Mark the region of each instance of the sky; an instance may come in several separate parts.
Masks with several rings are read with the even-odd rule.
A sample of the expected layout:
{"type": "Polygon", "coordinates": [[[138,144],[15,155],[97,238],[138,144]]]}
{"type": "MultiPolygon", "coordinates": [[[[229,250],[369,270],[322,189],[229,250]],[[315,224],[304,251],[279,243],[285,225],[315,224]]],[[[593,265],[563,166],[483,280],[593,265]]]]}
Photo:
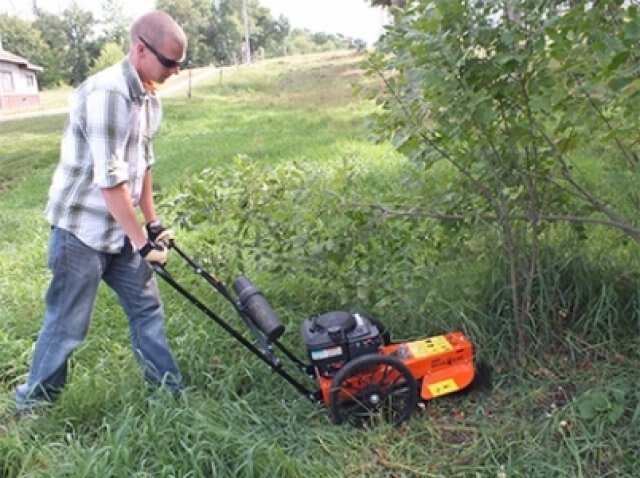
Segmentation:
{"type": "MultiPolygon", "coordinates": [[[[293,28],[306,28],[313,32],[338,33],[354,38],[360,38],[372,45],[378,38],[382,32],[385,19],[384,11],[380,7],[373,8],[364,0],[259,0],[263,6],[270,9],[275,19],[281,14],[288,18],[293,28]]],[[[0,13],[7,13],[30,19],[31,0],[0,0],[0,13]]],[[[153,8],[156,0],[123,0],[124,14],[133,18],[153,8]]],[[[72,0],[37,0],[38,6],[43,9],[59,15],[72,0]]],[[[101,0],[76,0],[81,7],[94,11],[96,15],[100,14],[101,0]]]]}
{"type": "Polygon", "coordinates": [[[364,0],[260,0],[261,4],[271,10],[273,16],[277,18],[281,14],[287,17],[294,28],[307,28],[313,32],[336,33],[341,33],[346,36],[363,39],[369,44],[374,43],[382,33],[385,20],[384,10],[378,7],[373,8],[364,0]]]}

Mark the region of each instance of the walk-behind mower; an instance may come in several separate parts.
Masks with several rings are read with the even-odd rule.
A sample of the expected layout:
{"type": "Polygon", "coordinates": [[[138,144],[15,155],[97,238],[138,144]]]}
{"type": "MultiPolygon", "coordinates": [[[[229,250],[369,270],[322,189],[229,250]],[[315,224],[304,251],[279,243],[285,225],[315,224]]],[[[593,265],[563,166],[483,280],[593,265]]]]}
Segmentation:
{"type": "Polygon", "coordinates": [[[475,370],[472,344],[462,332],[455,332],[402,343],[392,342],[388,330],[380,321],[361,312],[334,311],[311,316],[302,322],[301,335],[309,357],[308,363],[300,359],[279,341],[285,330],[284,325],[257,287],[245,276],[239,277],[233,284],[235,297],[218,278],[208,273],[174,244],[173,248],[195,272],[208,282],[230,303],[249,329],[254,340],[247,339],[245,335],[220,317],[186,289],[163,266],[155,265],[155,271],[169,284],[312,402],[328,406],[334,423],[349,423],[359,427],[383,421],[398,426],[407,420],[416,408],[420,399],[425,401],[458,391],[468,386],[474,378],[475,370]],[[276,354],[280,352],[305,380],[316,384],[311,388],[294,377],[276,354]]]}

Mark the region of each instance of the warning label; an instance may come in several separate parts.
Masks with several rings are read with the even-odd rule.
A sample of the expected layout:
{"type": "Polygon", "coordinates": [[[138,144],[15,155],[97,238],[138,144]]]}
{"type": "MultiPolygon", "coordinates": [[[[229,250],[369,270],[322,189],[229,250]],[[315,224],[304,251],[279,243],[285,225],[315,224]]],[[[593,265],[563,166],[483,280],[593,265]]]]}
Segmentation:
{"type": "Polygon", "coordinates": [[[408,343],[407,345],[414,358],[421,358],[430,356],[453,350],[451,343],[447,340],[445,336],[435,336],[422,340],[408,343]]]}
{"type": "Polygon", "coordinates": [[[437,397],[443,395],[457,391],[459,388],[453,379],[450,378],[433,384],[429,384],[428,387],[429,391],[433,397],[437,397]]]}

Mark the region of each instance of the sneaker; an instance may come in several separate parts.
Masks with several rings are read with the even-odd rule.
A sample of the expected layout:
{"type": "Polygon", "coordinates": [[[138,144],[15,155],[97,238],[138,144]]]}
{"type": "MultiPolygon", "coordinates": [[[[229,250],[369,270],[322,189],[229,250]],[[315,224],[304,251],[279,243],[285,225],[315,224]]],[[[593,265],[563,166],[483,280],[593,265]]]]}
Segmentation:
{"type": "Polygon", "coordinates": [[[26,403],[17,404],[16,410],[14,414],[15,419],[20,421],[35,420],[39,418],[45,414],[46,410],[52,406],[52,403],[48,401],[37,400],[30,400],[26,403]]]}
{"type": "Polygon", "coordinates": [[[15,412],[14,417],[17,421],[32,421],[40,418],[41,414],[34,408],[23,408],[25,409],[20,409],[15,412]]]}

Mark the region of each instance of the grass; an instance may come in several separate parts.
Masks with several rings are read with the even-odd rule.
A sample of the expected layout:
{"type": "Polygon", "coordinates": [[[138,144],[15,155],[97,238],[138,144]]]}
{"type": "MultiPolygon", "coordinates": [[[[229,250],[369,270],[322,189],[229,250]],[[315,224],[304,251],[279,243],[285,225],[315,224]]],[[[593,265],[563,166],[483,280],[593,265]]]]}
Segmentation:
{"type": "Polygon", "coordinates": [[[41,91],[39,94],[39,105],[9,110],[0,110],[0,120],[14,118],[26,112],[32,112],[66,108],[68,104],[69,95],[73,92],[71,87],[62,87],[54,89],[41,91]]]}
{"type": "MultiPolygon", "coordinates": [[[[631,271],[621,276],[621,264],[596,259],[569,262],[547,287],[567,291],[587,302],[573,325],[564,317],[548,317],[531,324],[533,338],[538,330],[548,331],[527,363],[514,364],[510,332],[499,312],[500,273],[460,247],[448,247],[441,238],[449,233],[434,225],[409,219],[380,220],[369,210],[362,216],[344,206],[357,199],[403,204],[427,194],[437,197],[437,178],[423,178],[420,170],[397,155],[389,145],[370,145],[363,119],[375,106],[353,96],[348,83],[362,80],[355,56],[327,54],[273,60],[247,68],[232,68],[196,86],[192,98],[166,98],[165,119],[156,148],[160,208],[168,218],[201,208],[205,219],[198,227],[177,227],[179,242],[225,280],[245,271],[258,283],[289,327],[283,341],[300,351],[298,325],[306,314],[322,309],[370,305],[390,325],[395,338],[416,337],[460,327],[473,337],[479,356],[492,366],[492,384],[427,403],[405,427],[356,430],[330,424],[328,410],[312,404],[267,369],[173,290],[161,283],[167,316],[167,334],[190,388],[181,401],[145,388],[130,350],[125,320],[112,292],[102,288],[89,337],[72,358],[69,384],[57,403],[33,421],[13,418],[12,388],[24,378],[41,321],[43,296],[48,280],[45,257],[48,227],[41,215],[65,117],[57,116],[3,122],[0,138],[0,364],[0,477],[188,477],[301,477],[617,477],[634,476],[639,462],[640,380],[637,329],[613,313],[637,283],[631,271]],[[262,217],[281,221],[279,227],[265,221],[266,233],[255,224],[243,236],[239,218],[262,217]],[[299,228],[309,235],[282,255],[273,251],[288,244],[289,236],[270,236],[283,230],[301,238],[299,228]]],[[[237,320],[226,304],[173,258],[170,264],[178,277],[230,321],[237,320]]]]}

